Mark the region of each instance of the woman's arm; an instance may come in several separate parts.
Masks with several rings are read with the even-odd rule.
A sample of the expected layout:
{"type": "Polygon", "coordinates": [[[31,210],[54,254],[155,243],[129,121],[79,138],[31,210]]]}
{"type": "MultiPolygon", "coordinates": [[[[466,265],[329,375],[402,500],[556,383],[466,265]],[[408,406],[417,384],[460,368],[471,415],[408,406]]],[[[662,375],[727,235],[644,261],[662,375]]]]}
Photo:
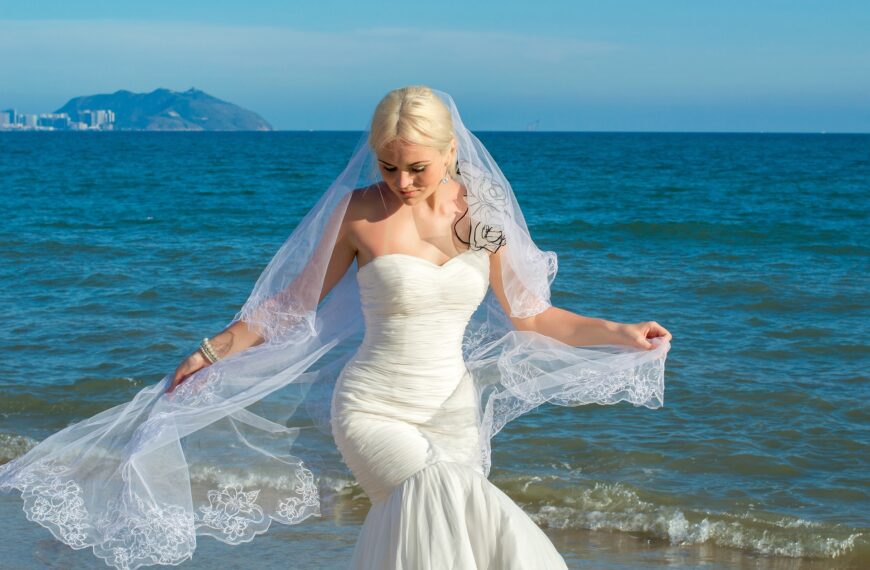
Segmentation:
{"type": "MultiPolygon", "coordinates": [[[[356,247],[352,238],[348,221],[352,209],[349,205],[342,220],[327,266],[318,300],[318,305],[342,278],[352,263],[356,253],[356,247]]],[[[218,360],[260,344],[265,340],[259,328],[253,324],[239,319],[209,340],[218,360]]],[[[200,347],[177,366],[172,382],[167,391],[171,392],[192,373],[210,364],[200,347]]],[[[312,264],[302,270],[297,278],[283,291],[276,295],[273,299],[293,298],[301,293],[300,288],[304,288],[315,271],[312,264]]],[[[270,303],[267,301],[258,309],[269,310],[270,303]]],[[[315,254],[312,259],[320,257],[315,254]]]]}
{"type": "Polygon", "coordinates": [[[672,336],[668,331],[653,321],[630,324],[611,321],[599,318],[587,317],[553,306],[531,317],[519,318],[510,316],[510,306],[503,288],[501,258],[502,248],[490,256],[490,283],[499,302],[517,330],[538,332],[570,345],[575,346],[610,344],[623,344],[648,349],[654,346],[647,338],[662,337],[669,342],[672,336]]]}
{"type": "Polygon", "coordinates": [[[215,354],[220,360],[230,355],[260,344],[264,341],[264,338],[254,330],[250,329],[246,321],[238,320],[219,333],[208,340],[214,350],[215,354]]]}
{"type": "MultiPolygon", "coordinates": [[[[264,338],[258,331],[243,320],[235,322],[209,340],[217,358],[222,359],[228,356],[264,342],[264,338]]],[[[350,266],[356,253],[345,234],[343,226],[339,234],[326,271],[318,303],[325,297],[340,280],[350,266]]],[[[293,289],[292,283],[289,289],[293,289]]]]}
{"type": "MultiPolygon", "coordinates": [[[[289,307],[308,307],[319,304],[337,284],[345,274],[356,256],[356,247],[349,221],[354,219],[354,193],[348,196],[349,203],[346,208],[340,205],[332,215],[333,219],[326,227],[338,225],[336,232],[324,231],[321,241],[316,247],[308,263],[286,287],[261,303],[255,310],[249,322],[239,321],[251,329],[249,333],[239,338],[228,354],[242,350],[264,341],[260,325],[261,321],[269,321],[272,315],[287,311],[289,307]],[[336,220],[339,214],[343,214],[342,220],[336,220]],[[327,259],[325,271],[322,263],[327,259]],[[331,235],[335,235],[334,242],[331,235]]],[[[233,327],[240,323],[233,323],[233,327]]]]}

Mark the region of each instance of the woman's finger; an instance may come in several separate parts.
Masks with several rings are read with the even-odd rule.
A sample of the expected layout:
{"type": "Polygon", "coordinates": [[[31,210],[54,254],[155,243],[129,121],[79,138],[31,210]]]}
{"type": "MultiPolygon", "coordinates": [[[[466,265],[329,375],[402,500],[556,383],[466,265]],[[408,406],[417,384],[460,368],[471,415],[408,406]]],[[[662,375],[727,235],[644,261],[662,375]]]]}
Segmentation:
{"type": "Polygon", "coordinates": [[[670,334],[665,328],[654,321],[649,321],[651,322],[646,323],[647,329],[647,337],[658,337],[667,336],[670,334]]]}
{"type": "Polygon", "coordinates": [[[168,393],[171,393],[183,380],[187,376],[185,362],[180,365],[177,368],[175,372],[170,386],[167,390],[168,393]]]}

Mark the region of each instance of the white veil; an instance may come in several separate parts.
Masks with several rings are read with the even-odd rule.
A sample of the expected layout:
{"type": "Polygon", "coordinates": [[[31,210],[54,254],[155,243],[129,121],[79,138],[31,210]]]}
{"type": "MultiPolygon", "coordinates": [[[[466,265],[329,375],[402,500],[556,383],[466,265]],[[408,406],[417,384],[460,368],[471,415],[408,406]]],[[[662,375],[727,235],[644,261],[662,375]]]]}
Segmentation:
{"type": "MultiPolygon", "coordinates": [[[[249,541],[276,521],[292,525],[320,512],[319,449],[304,442],[307,428],[329,436],[329,401],[337,374],[356,348],[363,325],[355,263],[322,302],[318,301],[330,255],[352,191],[379,182],[379,174],[366,129],[346,167],[289,236],[258,279],[246,303],[228,325],[241,320],[259,332],[266,342],[232,355],[194,374],[168,395],[172,372],[130,400],[57,432],[20,457],[0,467],[0,490],[20,490],[27,518],[48,528],[57,539],[76,549],[89,547],[109,565],[124,569],[155,564],[177,564],[193,555],[198,535],[209,535],[231,545],[249,541]],[[254,413],[273,393],[281,395],[280,405],[254,413]]],[[[650,407],[662,406],[664,365],[669,343],[657,338],[650,350],[614,345],[572,347],[537,333],[515,331],[491,289],[468,323],[462,350],[478,391],[482,462],[488,474],[491,439],[507,422],[545,402],[563,405],[630,403],[650,407]]],[[[472,249],[502,250],[502,280],[513,316],[531,316],[550,307],[550,286],[557,270],[556,254],[536,248],[511,187],[482,143],[464,125],[450,95],[432,90],[450,110],[457,143],[458,175],[467,190],[467,241],[472,249]]]]}

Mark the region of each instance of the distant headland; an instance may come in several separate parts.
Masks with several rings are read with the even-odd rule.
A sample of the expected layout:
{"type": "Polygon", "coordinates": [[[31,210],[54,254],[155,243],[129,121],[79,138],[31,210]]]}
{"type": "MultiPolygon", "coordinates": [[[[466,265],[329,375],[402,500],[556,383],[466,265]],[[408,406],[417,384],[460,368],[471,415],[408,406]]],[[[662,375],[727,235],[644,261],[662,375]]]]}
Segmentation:
{"type": "Polygon", "coordinates": [[[0,130],[80,130],[163,131],[272,131],[272,126],[256,113],[219,99],[194,88],[181,92],[160,88],[148,93],[135,93],[125,90],[120,90],[113,93],[75,97],[55,112],[36,115],[18,113],[14,108],[0,112],[0,130]]]}

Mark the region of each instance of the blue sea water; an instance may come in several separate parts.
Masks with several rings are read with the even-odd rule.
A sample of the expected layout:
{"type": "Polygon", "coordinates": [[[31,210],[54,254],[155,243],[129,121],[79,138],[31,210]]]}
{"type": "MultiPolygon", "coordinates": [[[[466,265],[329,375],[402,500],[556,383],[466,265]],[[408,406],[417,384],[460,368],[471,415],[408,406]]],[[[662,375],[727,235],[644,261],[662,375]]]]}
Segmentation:
{"type": "MultiPolygon", "coordinates": [[[[560,255],[553,303],[585,315],[626,322],[657,320],[674,335],[666,369],[665,407],[656,411],[628,406],[562,408],[547,405],[511,423],[494,439],[492,479],[546,528],[572,565],[598,568],[681,567],[824,568],[870,568],[870,382],[868,378],[870,135],[848,135],[477,132],[510,180],[538,246],[560,255]]],[[[12,459],[55,431],[124,401],[167,373],[206,336],[214,336],[238,310],[267,262],[346,162],[360,134],[351,132],[194,133],[59,133],[0,134],[0,194],[4,207],[0,240],[0,463],[12,459]]],[[[330,517],[290,528],[277,526],[254,541],[261,555],[286,565],[300,549],[342,567],[368,504],[352,480],[334,480],[330,517]]],[[[54,546],[47,531],[25,519],[16,496],[2,496],[3,534],[20,568],[61,554],[69,567],[88,567],[97,559],[54,546]]],[[[201,546],[189,567],[239,554],[218,543],[201,546]]]]}

